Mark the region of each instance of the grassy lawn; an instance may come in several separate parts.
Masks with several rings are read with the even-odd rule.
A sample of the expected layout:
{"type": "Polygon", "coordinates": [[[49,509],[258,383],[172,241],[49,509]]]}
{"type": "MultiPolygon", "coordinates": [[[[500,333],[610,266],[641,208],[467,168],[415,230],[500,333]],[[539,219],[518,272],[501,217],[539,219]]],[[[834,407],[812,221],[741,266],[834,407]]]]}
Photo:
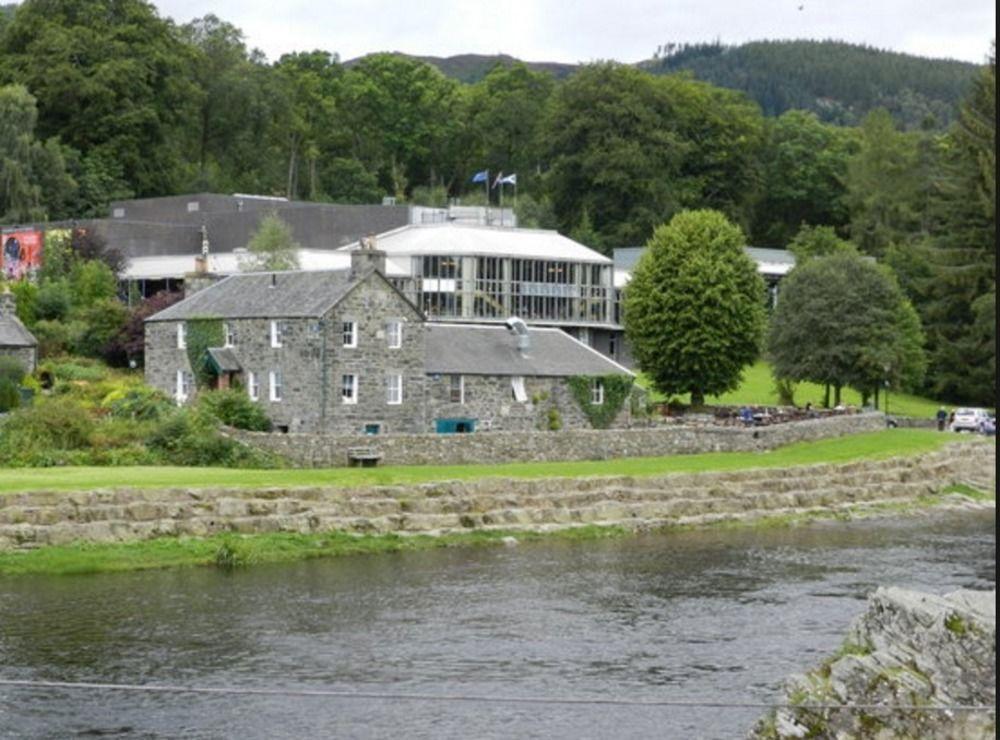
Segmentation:
{"type": "MultiPolygon", "coordinates": [[[[161,538],[138,542],[103,544],[77,544],[17,552],[0,553],[0,576],[21,575],[75,575],[108,572],[120,572],[160,568],[210,565],[228,569],[267,563],[277,563],[324,557],[401,552],[442,547],[497,545],[506,537],[514,535],[519,542],[538,540],[550,535],[540,533],[495,531],[470,531],[439,536],[421,535],[401,536],[397,534],[357,535],[339,532],[316,534],[275,533],[243,536],[228,534],[202,538],[161,538]]],[[[628,532],[622,527],[589,525],[552,533],[562,539],[587,540],[621,536],[628,532]]]]}
{"type": "MultiPolygon", "coordinates": [[[[709,396],[705,399],[707,404],[774,406],[779,404],[769,364],[763,361],[759,361],[745,371],[743,382],[736,391],[719,396],[709,396]]],[[[894,415],[931,419],[941,404],[930,399],[897,392],[890,389],[889,412],[894,415]]],[[[796,403],[800,408],[810,401],[816,408],[822,405],[824,389],[822,385],[806,382],[796,384],[794,397],[796,403]]],[[[861,395],[853,389],[845,388],[842,392],[842,403],[861,407],[861,395]]],[[[652,401],[663,402],[669,399],[651,390],[652,401]]],[[[688,395],[674,397],[686,404],[691,401],[688,395]]],[[[649,388],[648,380],[640,375],[640,384],[649,388]]],[[[884,396],[880,396],[880,408],[884,411],[884,396]]]]}
{"type": "Polygon", "coordinates": [[[488,465],[432,466],[389,466],[377,468],[344,468],[265,470],[177,467],[74,467],[11,469],[0,472],[0,494],[36,490],[70,491],[120,487],[152,488],[225,486],[238,487],[353,486],[407,484],[434,481],[498,477],[529,478],[566,476],[572,477],[620,475],[647,476],[678,472],[718,471],[770,467],[783,467],[918,454],[936,449],[944,444],[969,437],[926,430],[893,429],[871,433],[795,444],[763,453],[711,453],[648,458],[626,458],[602,461],[582,461],[488,465]]]}

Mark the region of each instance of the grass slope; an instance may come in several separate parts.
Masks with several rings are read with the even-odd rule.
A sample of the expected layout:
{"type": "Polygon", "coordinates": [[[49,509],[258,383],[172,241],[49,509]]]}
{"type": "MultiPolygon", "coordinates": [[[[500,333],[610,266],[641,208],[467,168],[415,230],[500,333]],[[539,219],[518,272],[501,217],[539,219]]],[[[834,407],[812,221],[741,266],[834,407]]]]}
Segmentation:
{"type": "MultiPolygon", "coordinates": [[[[439,536],[421,535],[356,535],[339,532],[316,534],[277,533],[242,536],[229,534],[202,538],[161,538],[138,542],[107,544],[79,544],[0,554],[0,576],[21,575],[71,575],[211,565],[223,568],[234,568],[269,563],[280,563],[323,557],[387,553],[445,547],[495,545],[513,534],[519,542],[537,540],[547,536],[542,533],[493,531],[472,531],[439,536]]],[[[558,532],[561,539],[586,540],[620,536],[628,532],[622,527],[590,525],[558,532]]]]}
{"type": "MultiPolygon", "coordinates": [[[[738,390],[719,396],[707,396],[706,404],[736,406],[744,404],[758,406],[777,406],[778,401],[770,366],[767,362],[759,361],[746,370],[738,390]]],[[[941,404],[930,399],[903,393],[898,393],[890,389],[889,411],[892,415],[932,419],[941,404]]],[[[794,396],[795,402],[801,408],[809,401],[816,407],[821,407],[824,391],[823,385],[807,382],[796,384],[794,396]]],[[[842,403],[861,407],[861,395],[853,389],[845,388],[842,392],[842,403]]],[[[669,400],[660,393],[651,390],[651,399],[657,403],[669,400]]],[[[640,384],[647,388],[652,388],[648,379],[640,375],[640,384]]],[[[674,396],[686,404],[690,402],[690,396],[674,396]]],[[[880,398],[880,409],[885,410],[883,394],[880,398]]]]}
{"type": "Polygon", "coordinates": [[[795,444],[762,453],[711,453],[648,458],[627,458],[599,461],[579,461],[493,465],[426,466],[389,466],[378,468],[340,468],[265,470],[177,467],[75,467],[14,469],[0,472],[0,494],[35,490],[74,491],[121,487],[151,488],[228,486],[233,487],[357,486],[406,484],[446,480],[463,480],[497,477],[523,478],[605,476],[616,475],[647,476],[678,472],[720,471],[768,467],[785,467],[916,454],[931,451],[958,439],[958,435],[913,429],[894,429],[871,433],[795,444]]]}

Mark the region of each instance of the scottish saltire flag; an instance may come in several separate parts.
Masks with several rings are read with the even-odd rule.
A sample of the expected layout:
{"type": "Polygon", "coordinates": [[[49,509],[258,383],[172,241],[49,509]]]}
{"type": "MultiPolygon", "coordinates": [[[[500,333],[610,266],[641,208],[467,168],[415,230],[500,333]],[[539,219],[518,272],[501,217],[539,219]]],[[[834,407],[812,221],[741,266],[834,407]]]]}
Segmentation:
{"type": "Polygon", "coordinates": [[[510,184],[516,186],[517,182],[517,177],[516,173],[504,177],[499,180],[500,184],[510,184]]]}
{"type": "Polygon", "coordinates": [[[489,174],[489,170],[484,170],[474,174],[471,179],[471,182],[475,183],[488,181],[489,174]]]}

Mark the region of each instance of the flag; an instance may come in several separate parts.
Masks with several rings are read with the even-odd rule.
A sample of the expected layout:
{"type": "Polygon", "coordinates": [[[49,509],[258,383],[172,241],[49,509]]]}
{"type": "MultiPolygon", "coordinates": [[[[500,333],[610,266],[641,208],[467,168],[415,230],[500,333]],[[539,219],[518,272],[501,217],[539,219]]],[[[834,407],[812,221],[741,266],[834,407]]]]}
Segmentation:
{"type": "Polygon", "coordinates": [[[503,175],[502,171],[498,172],[497,176],[494,181],[492,187],[495,188],[499,185],[503,183],[503,175]]]}
{"type": "Polygon", "coordinates": [[[485,170],[475,173],[471,179],[471,182],[475,183],[488,181],[489,172],[488,170],[485,170]]]}
{"type": "Polygon", "coordinates": [[[502,184],[508,184],[516,186],[517,182],[517,177],[516,172],[503,178],[498,181],[502,184]]]}

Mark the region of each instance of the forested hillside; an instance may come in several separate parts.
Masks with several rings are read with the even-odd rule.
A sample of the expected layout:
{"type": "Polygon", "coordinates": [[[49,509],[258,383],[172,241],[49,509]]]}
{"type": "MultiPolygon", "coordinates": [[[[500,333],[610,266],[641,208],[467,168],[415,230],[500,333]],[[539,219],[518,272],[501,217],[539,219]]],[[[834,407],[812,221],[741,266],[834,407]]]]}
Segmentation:
{"type": "MultiPolygon", "coordinates": [[[[400,55],[376,54],[343,65],[334,51],[293,52],[272,63],[248,47],[240,29],[210,14],[179,26],[142,0],[27,0],[0,20],[0,224],[106,215],[110,199],[195,192],[245,192],[342,203],[378,203],[386,194],[411,203],[496,202],[498,190],[469,182],[476,172],[517,174],[517,211],[522,225],[553,227],[598,250],[646,243],[654,228],[682,210],[709,208],[723,212],[759,246],[785,247],[805,230],[826,229],[891,267],[921,315],[931,348],[930,387],[952,398],[993,398],[995,373],[995,60],[954,81],[953,87],[909,57],[872,53],[872,59],[894,60],[881,77],[872,70],[829,73],[856,82],[836,89],[871,104],[891,103],[867,77],[899,81],[911,73],[927,78],[918,93],[950,95],[951,126],[902,128],[883,107],[864,114],[856,126],[837,125],[806,108],[768,116],[746,94],[682,74],[653,74],[636,66],[605,62],[582,65],[562,80],[518,63],[497,66],[470,85],[447,77],[430,64],[400,55]]],[[[803,87],[810,77],[785,70],[769,84],[808,108],[803,87]]],[[[668,49],[659,67],[741,53],[668,49]]],[[[760,44],[745,48],[796,49],[796,44],[760,44]]]]}
{"type": "MultiPolygon", "coordinates": [[[[790,109],[811,110],[823,121],[844,125],[857,125],[867,112],[882,106],[905,128],[946,128],[954,119],[958,104],[975,75],[976,65],[952,60],[926,58],[842,42],[801,40],[797,41],[762,41],[730,46],[719,44],[662,45],[652,58],[636,66],[655,75],[688,71],[700,80],[745,93],[760,105],[765,115],[776,116],[790,109]]],[[[510,66],[519,61],[507,55],[466,55],[446,57],[412,57],[436,66],[446,76],[465,83],[479,82],[495,65],[510,66]]],[[[549,73],[559,80],[573,73],[580,65],[524,61],[529,70],[549,73]]]]}
{"type": "Polygon", "coordinates": [[[976,71],[976,65],[950,60],[930,59],[835,41],[761,41],[734,46],[718,44],[664,45],[654,59],[639,66],[656,74],[689,70],[699,79],[744,92],[759,104],[766,115],[775,116],[791,109],[813,110],[824,121],[848,125],[857,125],[867,112],[879,107],[887,109],[897,121],[909,128],[925,127],[942,128],[953,121],[958,103],[968,90],[976,71]]]}
{"type": "Polygon", "coordinates": [[[447,77],[469,84],[480,81],[497,65],[508,67],[518,63],[524,63],[531,71],[548,73],[557,79],[563,79],[578,69],[579,65],[566,63],[550,62],[522,61],[505,54],[495,55],[463,54],[447,57],[425,56],[416,56],[412,58],[434,65],[447,77]]]}

